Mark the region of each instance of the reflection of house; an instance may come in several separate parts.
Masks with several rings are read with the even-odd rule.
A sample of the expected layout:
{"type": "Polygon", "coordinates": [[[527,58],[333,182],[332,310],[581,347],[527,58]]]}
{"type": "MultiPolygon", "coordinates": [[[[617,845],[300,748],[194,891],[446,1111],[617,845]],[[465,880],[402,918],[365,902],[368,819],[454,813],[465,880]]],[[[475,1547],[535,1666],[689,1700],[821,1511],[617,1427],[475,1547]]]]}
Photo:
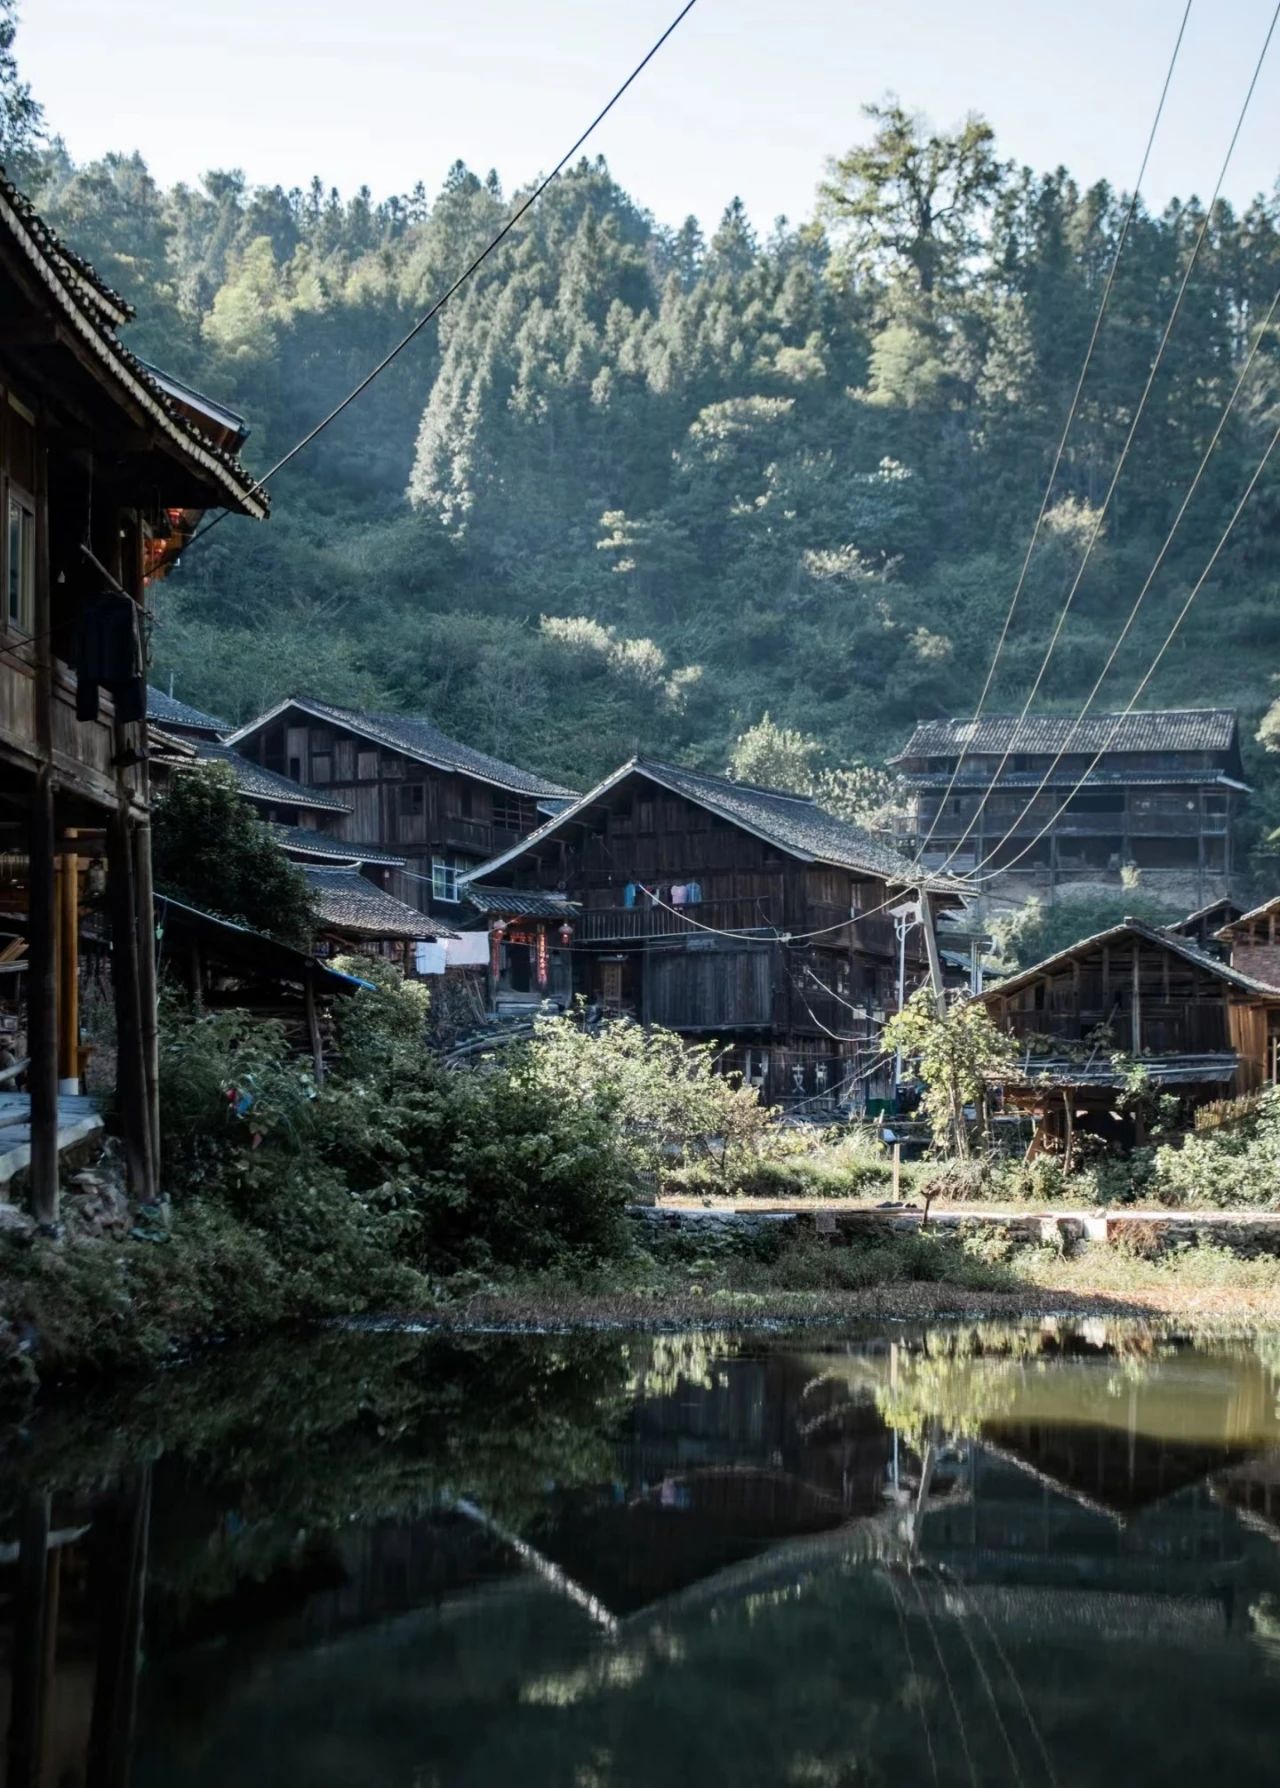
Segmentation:
{"type": "Polygon", "coordinates": [[[1253,1089],[1273,1077],[1272,1033],[1280,1022],[1280,988],[1221,962],[1180,937],[1130,919],[1007,977],[981,996],[996,1025],[1017,1040],[1022,1056],[1016,1070],[1003,1081],[1006,1099],[1020,1109],[1042,1112],[1049,1132],[1070,1131],[1074,1117],[1083,1117],[1091,1127],[1107,1130],[1126,1074],[1111,1061],[1116,1051],[1140,1060],[1154,1088],[1179,1095],[1188,1105],[1253,1089]]]}
{"type": "MultiPolygon", "coordinates": [[[[504,888],[509,903],[529,897],[572,903],[572,988],[598,1007],[727,1045],[727,1059],[773,1101],[820,1104],[887,1092],[889,1076],[879,1044],[880,1027],[896,1000],[897,950],[891,904],[907,900],[920,880],[907,861],[860,828],[827,814],[810,799],[644,759],[633,759],[536,832],[477,870],[469,882],[497,922],[504,888]]],[[[910,985],[923,974],[923,931],[915,926],[907,939],[910,985]]],[[[538,922],[555,937],[556,914],[538,922]]],[[[934,903],[954,900],[940,888],[934,903]]]]}
{"type": "MultiPolygon", "coordinates": [[[[5,923],[26,945],[24,1009],[5,1013],[25,1028],[32,1135],[31,1186],[35,1214],[49,1221],[57,1216],[57,1097],[78,1089],[80,1070],[79,990],[81,893],[92,864],[105,864],[118,1044],[119,1111],[131,1187],[154,1197],[158,1138],[154,947],[151,910],[147,730],[141,623],[147,583],[164,573],[211,506],[262,517],[266,501],[233,455],[245,433],[238,418],[140,363],[118,337],[130,308],[57,239],[14,188],[0,178],[0,500],[5,510],[0,535],[0,845],[5,861],[5,923]]],[[[1,992],[5,1006],[17,977],[9,975],[1,992]]]]}
{"type": "Polygon", "coordinates": [[[391,877],[391,891],[408,903],[450,922],[459,904],[458,878],[538,826],[549,802],[564,804],[572,793],[561,786],[447,737],[423,718],[352,710],[300,697],[287,700],[231,735],[230,746],[265,770],[328,795],[331,806],[342,815],[333,823],[337,835],[395,850],[406,864],[391,877]]]}
{"type": "Polygon", "coordinates": [[[979,721],[922,721],[893,762],[911,791],[915,806],[908,827],[912,842],[929,837],[925,866],[947,865],[957,876],[988,860],[997,876],[990,888],[999,898],[1019,900],[1060,890],[1117,890],[1126,864],[1139,867],[1146,891],[1190,909],[1229,893],[1235,872],[1231,828],[1245,788],[1234,712],[1191,709],[1073,718],[989,716],[979,721]]]}

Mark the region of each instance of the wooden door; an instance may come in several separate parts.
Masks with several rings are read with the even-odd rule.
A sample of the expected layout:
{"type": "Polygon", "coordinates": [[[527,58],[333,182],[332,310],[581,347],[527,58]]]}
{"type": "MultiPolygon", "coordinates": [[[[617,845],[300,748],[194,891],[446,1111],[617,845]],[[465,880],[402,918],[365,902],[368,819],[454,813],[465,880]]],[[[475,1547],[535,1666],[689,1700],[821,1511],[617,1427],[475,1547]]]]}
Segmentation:
{"type": "Polygon", "coordinates": [[[622,1007],[623,989],[623,964],[619,962],[606,962],[601,965],[601,978],[602,1000],[606,1010],[618,1010],[622,1007]]]}

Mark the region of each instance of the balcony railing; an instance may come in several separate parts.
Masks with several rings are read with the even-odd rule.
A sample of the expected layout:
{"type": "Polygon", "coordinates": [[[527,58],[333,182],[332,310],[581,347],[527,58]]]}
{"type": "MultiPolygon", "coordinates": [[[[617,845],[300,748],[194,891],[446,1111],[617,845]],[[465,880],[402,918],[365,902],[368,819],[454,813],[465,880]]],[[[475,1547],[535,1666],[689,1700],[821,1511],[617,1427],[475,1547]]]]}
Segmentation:
{"type": "Polygon", "coordinates": [[[614,941],[643,940],[655,937],[696,934],[701,930],[722,930],[758,934],[763,940],[772,937],[781,920],[775,921],[772,903],[766,899],[741,898],[727,901],[702,902],[687,908],[687,916],[665,906],[651,904],[641,896],[641,903],[629,908],[600,908],[584,910],[574,922],[579,941],[614,941]]]}

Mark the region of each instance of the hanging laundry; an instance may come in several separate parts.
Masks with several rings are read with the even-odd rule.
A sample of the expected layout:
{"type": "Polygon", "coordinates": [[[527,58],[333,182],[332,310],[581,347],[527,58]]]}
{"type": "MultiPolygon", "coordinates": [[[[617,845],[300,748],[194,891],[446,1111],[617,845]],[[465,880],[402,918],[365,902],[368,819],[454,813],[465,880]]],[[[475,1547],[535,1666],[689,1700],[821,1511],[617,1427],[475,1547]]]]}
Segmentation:
{"type": "Polygon", "coordinates": [[[127,595],[108,590],[87,600],[79,616],[72,660],[77,677],[76,716],[82,722],[99,718],[99,688],[106,687],[113,695],[116,719],[123,723],[144,719],[146,708],[145,683],[137,620],[137,606],[127,595]]]}
{"type": "Polygon", "coordinates": [[[687,902],[687,884],[677,884],[672,886],[671,893],[671,905],[678,907],[682,906],[687,902]]]}
{"type": "Polygon", "coordinates": [[[628,909],[635,907],[637,893],[637,885],[633,882],[627,882],[623,892],[623,906],[628,909]]]}
{"type": "Polygon", "coordinates": [[[696,881],[692,881],[686,885],[686,904],[699,904],[702,899],[701,885],[696,881]]]}

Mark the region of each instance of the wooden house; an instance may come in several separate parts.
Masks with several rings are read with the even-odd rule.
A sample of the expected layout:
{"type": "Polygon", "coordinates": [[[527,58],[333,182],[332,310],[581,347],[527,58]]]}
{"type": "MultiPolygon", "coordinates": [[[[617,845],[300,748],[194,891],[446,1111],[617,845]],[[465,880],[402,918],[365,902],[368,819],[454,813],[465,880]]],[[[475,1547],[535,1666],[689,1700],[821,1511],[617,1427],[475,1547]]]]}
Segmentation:
{"type": "Polygon", "coordinates": [[[455,935],[437,920],[395,898],[364,872],[358,862],[342,864],[304,863],[302,868],[317,918],[317,933],[323,952],[378,955],[393,960],[410,979],[428,972],[416,949],[419,944],[437,944],[455,935]]]}
{"type": "MultiPolygon", "coordinates": [[[[919,874],[895,851],[802,797],[636,757],[522,841],[480,867],[465,884],[470,900],[487,921],[491,939],[491,1000],[581,995],[594,1007],[725,1044],[725,1059],[774,1102],[817,1108],[887,1096],[893,1076],[879,1043],[880,1029],[897,1000],[897,937],[887,903],[905,900],[919,884],[919,874]]],[[[923,935],[916,927],[907,946],[907,992],[924,976],[923,935]]],[[[932,897],[938,904],[957,904],[952,887],[937,884],[932,897]]]]}
{"type": "Polygon", "coordinates": [[[150,882],[148,741],[143,667],[147,585],[171,565],[207,508],[217,507],[262,518],[267,500],[233,455],[245,431],[237,418],[186,386],[162,378],[132,355],[117,334],[131,312],[55,235],[9,183],[0,178],[0,577],[0,815],[5,925],[26,948],[22,1005],[30,1098],[32,1204],[41,1221],[57,1220],[57,1094],[79,1083],[79,907],[91,864],[104,865],[116,1005],[120,1115],[130,1181],[140,1195],[154,1195],[159,1142],[156,1091],[154,934],[150,882]]]}
{"type": "Polygon", "coordinates": [[[146,693],[148,721],[168,736],[185,740],[219,743],[231,729],[229,723],[179,700],[171,694],[149,684],[146,693]]]}
{"type": "Polygon", "coordinates": [[[338,837],[378,845],[403,857],[405,866],[390,873],[389,890],[406,903],[450,923],[458,912],[461,878],[487,859],[536,829],[552,806],[562,807],[575,797],[571,790],[453,740],[422,718],[352,710],[297,696],[283,702],[230,736],[229,746],[270,775],[282,776],[328,796],[338,814],[331,826],[338,837]]]}
{"type": "Polygon", "coordinates": [[[1186,938],[1210,954],[1230,960],[1221,936],[1222,930],[1244,916],[1245,908],[1231,897],[1221,897],[1190,913],[1185,919],[1164,928],[1175,934],[1186,938]]]}
{"type": "Polygon", "coordinates": [[[961,875],[981,865],[994,874],[987,891],[1003,902],[1118,889],[1129,866],[1141,871],[1143,891],[1190,910],[1230,894],[1238,875],[1231,832],[1245,793],[1236,714],[1228,709],[1188,709],[1086,717],[988,716],[978,721],[922,721],[892,762],[908,788],[910,806],[902,821],[902,843],[913,848],[927,837],[924,865],[961,875]]]}
{"type": "Polygon", "coordinates": [[[1112,1058],[1118,1054],[1140,1061],[1155,1089],[1177,1095],[1187,1110],[1206,1101],[1252,1091],[1275,1077],[1274,1031],[1280,1022],[1280,986],[1220,961],[1180,936],[1129,919],[1002,980],[980,996],[997,1026],[1016,1040],[1021,1058],[1015,1073],[1003,1080],[1006,1104],[1044,1118],[1046,1140],[1056,1137],[1067,1146],[1077,1125],[1121,1141],[1136,1140],[1132,1120],[1116,1112],[1126,1076],[1112,1058]]]}
{"type": "Polygon", "coordinates": [[[1225,949],[1232,966],[1247,974],[1280,984],[1280,896],[1275,896],[1254,908],[1224,921],[1216,933],[1217,940],[1225,949]]]}

